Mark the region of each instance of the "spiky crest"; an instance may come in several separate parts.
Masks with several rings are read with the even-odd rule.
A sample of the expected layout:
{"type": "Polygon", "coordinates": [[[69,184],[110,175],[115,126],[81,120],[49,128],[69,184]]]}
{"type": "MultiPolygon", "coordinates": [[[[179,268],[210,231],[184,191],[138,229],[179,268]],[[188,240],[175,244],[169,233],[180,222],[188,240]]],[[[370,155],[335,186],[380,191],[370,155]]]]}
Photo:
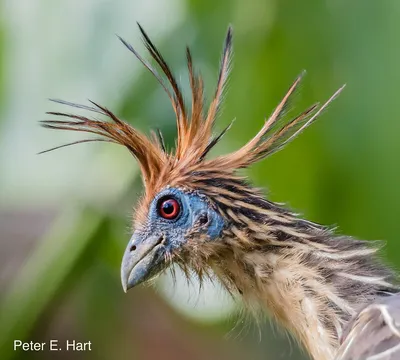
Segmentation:
{"type": "Polygon", "coordinates": [[[279,150],[313,122],[321,113],[338,95],[342,91],[342,87],[326,102],[321,106],[315,104],[290,121],[284,121],[284,112],[302,77],[303,73],[297,78],[283,99],[256,136],[240,149],[232,153],[209,160],[205,157],[211,149],[229,129],[230,125],[216,137],[212,136],[214,125],[222,100],[229,73],[232,55],[232,28],[229,27],[224,44],[216,90],[206,115],[204,114],[203,85],[202,77],[195,71],[190,50],[186,49],[187,64],[192,97],[191,113],[189,117],[185,105],[184,98],[175,77],[160,52],[140,25],[138,24],[145,47],[161,69],[168,81],[168,86],[153,67],[128,43],[120,37],[122,42],[156,78],[170,98],[176,117],[178,133],[175,152],[167,153],[160,130],[149,138],[115,116],[110,110],[93,102],[93,107],[57,100],[52,100],[58,103],[83,109],[103,115],[112,120],[111,122],[60,112],[48,112],[48,114],[69,118],[65,120],[46,120],[41,122],[45,128],[88,132],[103,136],[105,138],[82,140],[50,149],[45,152],[82,142],[97,141],[107,141],[123,145],[136,157],[141,167],[146,193],[137,215],[143,221],[149,203],[157,192],[167,185],[176,185],[196,189],[196,183],[192,181],[194,173],[217,173],[227,177],[232,176],[237,169],[246,167],[279,150]]]}
{"type": "MultiPolygon", "coordinates": [[[[381,264],[377,255],[378,245],[334,234],[330,229],[303,219],[278,204],[269,201],[256,189],[234,172],[238,169],[246,167],[279,150],[313,122],[344,88],[339,89],[321,106],[315,104],[293,119],[285,122],[284,113],[303,75],[298,77],[257,135],[241,148],[233,153],[208,160],[205,156],[229,128],[213,138],[212,131],[220,106],[228,75],[232,49],[232,29],[228,30],[225,42],[215,94],[207,113],[204,113],[202,77],[194,70],[190,49],[185,50],[192,96],[191,114],[185,108],[184,99],[178,84],[166,62],[143,29],[139,26],[145,46],[168,80],[168,87],[154,68],[139,55],[126,41],[120,39],[156,78],[169,96],[176,115],[178,132],[176,152],[167,153],[160,130],[147,137],[118,118],[106,108],[95,103],[91,106],[80,105],[58,100],[56,102],[90,111],[111,118],[111,122],[66,113],[52,112],[48,114],[64,117],[68,120],[48,120],[41,123],[46,128],[88,132],[100,135],[104,138],[82,140],[48,150],[83,142],[106,141],[125,145],[137,159],[141,168],[146,189],[145,196],[136,211],[137,219],[135,226],[143,225],[151,201],[156,193],[168,185],[202,192],[227,223],[218,241],[210,241],[206,234],[197,234],[195,223],[185,235],[185,243],[179,248],[164,253],[166,265],[174,263],[180,266],[189,279],[192,270],[202,279],[215,274],[228,291],[241,294],[251,310],[254,303],[267,307],[275,317],[301,341],[314,359],[332,360],[338,348],[344,325],[365,305],[375,303],[361,311],[351,324],[356,326],[354,332],[365,329],[364,323],[366,311],[388,310],[381,305],[392,305],[383,299],[398,291],[397,278],[390,269],[381,264]]],[[[344,343],[343,352],[361,352],[357,342],[351,337],[344,343]]],[[[394,339],[393,333],[381,331],[388,343],[394,339]]]]}

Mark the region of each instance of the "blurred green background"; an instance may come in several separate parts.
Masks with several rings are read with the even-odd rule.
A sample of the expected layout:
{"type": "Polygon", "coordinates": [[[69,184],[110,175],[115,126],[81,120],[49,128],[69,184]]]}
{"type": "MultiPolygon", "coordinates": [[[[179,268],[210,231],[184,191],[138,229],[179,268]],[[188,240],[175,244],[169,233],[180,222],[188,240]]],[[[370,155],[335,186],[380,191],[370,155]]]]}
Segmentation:
{"type": "Polygon", "coordinates": [[[158,45],[188,93],[184,50],[187,43],[205,79],[209,99],[215,86],[222,43],[229,22],[234,26],[234,67],[219,129],[236,117],[235,124],[216,151],[222,153],[237,148],[257,132],[296,76],[304,69],[309,70],[296,103],[299,110],[316,101],[326,100],[342,83],[348,83],[346,89],[319,121],[284,150],[250,169],[248,173],[255,184],[268,190],[269,199],[286,202],[310,220],[339,226],[339,231],[359,238],[388,240],[384,256],[395,266],[400,265],[399,245],[400,179],[400,112],[397,85],[400,79],[400,21],[400,1],[332,0],[254,0],[151,0],[147,1],[101,0],[2,0],[0,7],[0,359],[11,359],[306,359],[295,343],[266,319],[258,324],[242,315],[240,302],[232,300],[217,287],[207,284],[200,294],[196,280],[188,284],[179,275],[175,287],[168,276],[161,277],[154,287],[141,287],[124,294],[120,285],[119,267],[123,251],[130,236],[130,212],[142,190],[137,164],[123,148],[106,144],[86,144],[39,156],[41,150],[81,138],[79,134],[47,131],[39,127],[38,120],[46,118],[45,111],[64,110],[63,106],[47,102],[48,97],[83,103],[89,98],[106,106],[140,129],[161,128],[169,144],[173,145],[175,122],[167,97],[155,80],[116,38],[115,32],[133,44],[141,53],[145,54],[135,22],[139,21],[158,45]],[[92,352],[31,352],[13,351],[14,339],[41,341],[73,339],[92,342],[92,352]]]}

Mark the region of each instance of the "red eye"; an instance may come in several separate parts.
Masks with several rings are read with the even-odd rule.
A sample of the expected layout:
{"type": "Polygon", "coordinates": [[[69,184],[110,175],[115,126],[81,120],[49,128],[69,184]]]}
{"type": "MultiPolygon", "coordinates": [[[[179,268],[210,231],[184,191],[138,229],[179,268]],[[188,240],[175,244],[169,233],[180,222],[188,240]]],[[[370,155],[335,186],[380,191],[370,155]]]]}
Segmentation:
{"type": "Polygon", "coordinates": [[[172,198],[169,198],[161,200],[159,207],[159,212],[162,217],[169,220],[176,218],[179,215],[180,211],[180,206],[177,200],[176,200],[172,198]]]}

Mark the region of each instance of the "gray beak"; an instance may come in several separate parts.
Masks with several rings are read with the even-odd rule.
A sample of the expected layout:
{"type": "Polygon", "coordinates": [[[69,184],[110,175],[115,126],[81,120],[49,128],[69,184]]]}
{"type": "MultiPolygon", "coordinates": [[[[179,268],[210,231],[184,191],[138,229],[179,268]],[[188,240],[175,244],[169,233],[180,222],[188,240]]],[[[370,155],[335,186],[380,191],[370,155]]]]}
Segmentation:
{"type": "Polygon", "coordinates": [[[134,233],[128,244],[123,257],[121,267],[121,279],[123,288],[126,293],[131,288],[151,278],[156,275],[164,269],[165,261],[164,262],[163,249],[164,247],[163,242],[164,236],[151,236],[144,239],[141,238],[140,234],[134,233]]]}

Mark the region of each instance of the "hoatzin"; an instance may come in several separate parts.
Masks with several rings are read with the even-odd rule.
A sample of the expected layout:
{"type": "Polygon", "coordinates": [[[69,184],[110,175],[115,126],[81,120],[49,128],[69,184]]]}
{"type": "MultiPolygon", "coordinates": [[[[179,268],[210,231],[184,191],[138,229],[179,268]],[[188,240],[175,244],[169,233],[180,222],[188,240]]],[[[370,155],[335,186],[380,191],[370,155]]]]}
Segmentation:
{"type": "Polygon", "coordinates": [[[83,140],[50,149],[90,141],[106,141],[123,145],[131,152],[140,165],[145,189],[145,193],[136,207],[133,222],[134,231],[123,257],[121,269],[122,284],[125,291],[153,278],[175,263],[190,277],[193,272],[201,280],[207,277],[216,277],[230,293],[239,294],[249,308],[264,308],[299,340],[314,360],[349,359],[400,359],[400,298],[397,294],[398,284],[395,274],[379,260],[377,243],[353,239],[347,236],[336,235],[332,229],[303,219],[281,205],[268,200],[241,175],[236,171],[247,167],[279,150],[313,122],[339,94],[343,88],[338,89],[324,105],[315,104],[293,119],[286,121],[284,115],[288,103],[303,77],[298,77],[254,138],[237,151],[210,159],[207,155],[230,127],[213,136],[214,124],[220,108],[231,64],[232,44],[232,29],[227,30],[215,93],[206,112],[204,107],[202,77],[195,71],[190,50],[186,49],[187,64],[191,91],[191,109],[187,108],[179,85],[163,57],[143,29],[139,26],[145,47],[162,71],[162,76],[129,44],[121,38],[122,42],[154,76],[168,95],[176,116],[177,128],[176,150],[172,152],[167,151],[161,131],[153,132],[149,138],[120,119],[106,108],[93,102],[88,106],[56,100],[56,102],[105,116],[109,121],[58,112],[47,113],[64,119],[42,121],[45,128],[89,132],[103,137],[83,140]]]}

